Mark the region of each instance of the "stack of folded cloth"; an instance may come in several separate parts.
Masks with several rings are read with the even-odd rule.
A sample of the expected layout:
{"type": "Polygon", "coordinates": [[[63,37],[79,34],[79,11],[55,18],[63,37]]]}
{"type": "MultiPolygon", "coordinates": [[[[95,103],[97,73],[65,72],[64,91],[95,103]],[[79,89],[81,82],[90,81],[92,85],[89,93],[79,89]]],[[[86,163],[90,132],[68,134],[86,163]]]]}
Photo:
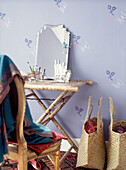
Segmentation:
{"type": "Polygon", "coordinates": [[[113,127],[113,131],[117,132],[118,133],[125,133],[126,131],[126,127],[124,127],[120,125],[118,126],[114,128],[113,127]]]}
{"type": "Polygon", "coordinates": [[[91,121],[87,121],[85,124],[85,131],[89,134],[95,132],[97,129],[97,125],[94,126],[91,121]]]}

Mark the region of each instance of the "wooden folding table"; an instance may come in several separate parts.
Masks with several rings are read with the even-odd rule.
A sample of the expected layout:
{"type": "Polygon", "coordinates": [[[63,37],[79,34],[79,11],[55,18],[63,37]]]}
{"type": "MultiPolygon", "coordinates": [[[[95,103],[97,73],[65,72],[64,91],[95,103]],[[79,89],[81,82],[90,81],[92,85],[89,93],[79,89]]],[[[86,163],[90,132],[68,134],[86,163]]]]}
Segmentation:
{"type": "Polygon", "coordinates": [[[41,80],[37,81],[25,81],[25,83],[24,88],[29,90],[30,94],[26,95],[26,97],[33,96],[44,110],[46,112],[39,118],[40,119],[36,122],[40,124],[47,125],[51,119],[52,121],[64,136],[66,136],[68,141],[71,146],[67,152],[64,155],[60,161],[60,164],[70,152],[73,148],[76,152],[78,152],[78,148],[74,142],[72,140],[67,133],[63,128],[58,122],[55,118],[55,116],[68,101],[73,95],[76,92],[78,92],[79,88],[84,85],[93,85],[93,82],[91,81],[72,80],[68,83],[57,83],[51,80],[41,80]],[[37,95],[34,90],[54,91],[61,91],[60,95],[56,98],[48,108],[46,107],[37,95]],[[53,112],[50,111],[54,110],[53,111],[53,112]],[[55,110],[54,108],[55,106],[55,110]]]}

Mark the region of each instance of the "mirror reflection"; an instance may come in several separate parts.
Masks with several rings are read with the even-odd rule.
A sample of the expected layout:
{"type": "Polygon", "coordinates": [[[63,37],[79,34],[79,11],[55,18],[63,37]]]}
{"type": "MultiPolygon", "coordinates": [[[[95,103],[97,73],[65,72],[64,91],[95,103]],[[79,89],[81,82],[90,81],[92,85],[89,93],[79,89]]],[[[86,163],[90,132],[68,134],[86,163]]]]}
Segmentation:
{"type": "Polygon", "coordinates": [[[54,79],[54,68],[55,62],[61,63],[61,65],[63,65],[65,70],[67,70],[68,62],[69,45],[70,37],[70,32],[62,25],[55,26],[49,25],[45,25],[37,34],[37,41],[36,50],[35,65],[37,65],[42,68],[40,69],[45,72],[46,78],[50,78],[54,79]]]}

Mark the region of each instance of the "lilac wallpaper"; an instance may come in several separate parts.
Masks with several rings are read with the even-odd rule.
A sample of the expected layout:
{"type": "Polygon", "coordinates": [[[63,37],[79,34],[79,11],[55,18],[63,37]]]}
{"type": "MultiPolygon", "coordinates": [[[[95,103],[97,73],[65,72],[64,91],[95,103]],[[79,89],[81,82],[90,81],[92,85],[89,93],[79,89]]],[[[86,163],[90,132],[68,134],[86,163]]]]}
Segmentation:
{"type": "MultiPolygon", "coordinates": [[[[126,98],[126,79],[125,75],[126,71],[126,38],[125,34],[126,26],[126,0],[94,0],[96,1],[88,0],[20,0],[0,0],[0,54],[6,54],[12,58],[21,71],[30,72],[28,64],[34,65],[35,60],[36,38],[37,32],[46,24],[54,25],[63,24],[71,33],[71,38],[69,58],[69,68],[72,72],[72,79],[89,80],[95,81],[93,86],[84,86],[80,88],[79,92],[74,95],[70,100],[62,109],[56,117],[56,118],[72,138],[80,138],[83,124],[87,108],[88,96],[92,95],[92,103],[94,107],[93,115],[96,116],[98,111],[98,101],[100,97],[103,97],[102,111],[106,140],[108,136],[108,127],[110,122],[108,97],[112,97],[113,99],[117,115],[117,120],[126,120],[125,114],[126,110],[125,104],[126,98]]],[[[36,101],[29,101],[31,112],[34,119],[36,121],[40,115],[44,112],[37,103],[36,101]]],[[[54,98],[60,93],[56,92],[45,92],[39,91],[37,92],[40,97],[54,98]]],[[[50,128],[57,131],[56,127],[52,123],[48,123],[50,128]]],[[[43,101],[48,106],[51,101],[43,101]]]]}

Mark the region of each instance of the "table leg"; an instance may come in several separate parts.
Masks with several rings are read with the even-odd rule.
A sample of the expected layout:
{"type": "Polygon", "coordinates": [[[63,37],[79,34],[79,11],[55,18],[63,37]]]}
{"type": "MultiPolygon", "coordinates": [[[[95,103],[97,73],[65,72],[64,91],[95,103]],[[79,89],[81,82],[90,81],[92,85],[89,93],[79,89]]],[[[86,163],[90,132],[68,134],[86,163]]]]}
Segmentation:
{"type": "MultiPolygon", "coordinates": [[[[64,98],[63,103],[62,101],[58,107],[57,105],[57,107],[53,112],[51,115],[48,111],[48,118],[43,121],[38,122],[40,123],[42,122],[42,124],[46,125],[59,111],[59,109],[60,111],[62,107],[67,103],[69,99],[73,96],[74,92],[71,92],[64,98]]],[[[53,105],[53,103],[51,104],[53,105]]],[[[55,107],[53,107],[53,108],[54,108],[55,107]]]]}
{"type": "MultiPolygon", "coordinates": [[[[72,148],[77,152],[78,152],[78,148],[74,142],[73,142],[69,136],[64,130],[54,117],[65,104],[66,103],[67,103],[69,99],[73,96],[74,92],[70,92],[68,96],[66,96],[63,102],[54,110],[52,114],[49,113],[49,117],[45,120],[42,122],[38,122],[40,123],[44,125],[44,126],[48,124],[51,119],[53,122],[63,135],[67,137],[68,139],[68,141],[72,147],[71,147],[70,151],[72,148]]],[[[69,150],[68,152],[70,152],[69,150]]],[[[53,106],[53,103],[52,104],[53,106]]]]}
{"type": "Polygon", "coordinates": [[[72,147],[73,147],[76,152],[78,152],[78,147],[77,147],[75,143],[74,145],[74,143],[67,133],[66,133],[59,123],[57,121],[54,117],[52,120],[53,122],[63,135],[67,137],[68,139],[68,141],[72,147]]]}
{"type": "Polygon", "coordinates": [[[78,148],[74,142],[73,142],[69,136],[57,121],[54,117],[59,111],[67,102],[72,96],[73,96],[74,92],[70,92],[64,99],[63,101],[63,97],[67,94],[67,91],[62,92],[56,99],[49,107],[50,108],[46,108],[46,107],[35,93],[33,90],[29,89],[30,93],[33,93],[30,95],[35,96],[33,97],[37,99],[37,101],[43,109],[44,111],[45,109],[45,113],[41,116],[37,122],[38,123],[45,125],[48,124],[48,123],[51,119],[53,122],[63,135],[66,136],[68,141],[71,146],[70,148],[64,155],[60,161],[61,164],[65,158],[70,152],[72,149],[72,148],[77,152],[78,152],[78,148]],[[54,110],[52,114],[50,113],[53,108],[58,104],[60,103],[61,101],[61,104],[54,110]],[[44,120],[47,115],[48,115],[48,118],[45,120],[44,120]]]}
{"type": "MultiPolygon", "coordinates": [[[[29,89],[28,89],[32,96],[34,96],[34,97],[38,103],[39,103],[42,108],[42,109],[46,111],[48,109],[46,107],[39,98],[33,90],[29,89]]],[[[26,95],[26,97],[28,96],[30,95],[26,95]]]]}
{"type": "Polygon", "coordinates": [[[55,100],[49,107],[45,112],[39,119],[37,122],[37,123],[41,123],[42,121],[43,120],[44,120],[47,115],[51,115],[51,113],[50,113],[53,108],[61,101],[62,101],[63,97],[66,95],[67,91],[63,91],[55,100]]]}

